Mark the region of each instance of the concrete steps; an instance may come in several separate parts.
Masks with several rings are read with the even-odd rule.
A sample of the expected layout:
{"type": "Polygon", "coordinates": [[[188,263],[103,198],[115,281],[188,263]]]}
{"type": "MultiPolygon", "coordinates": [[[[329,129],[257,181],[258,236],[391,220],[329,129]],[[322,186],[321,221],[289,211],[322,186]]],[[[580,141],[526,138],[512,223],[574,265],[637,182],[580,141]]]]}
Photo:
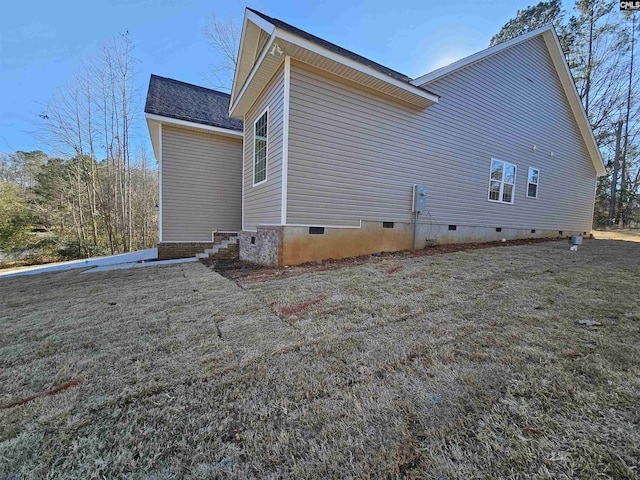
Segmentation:
{"type": "Polygon", "coordinates": [[[196,258],[200,260],[215,259],[221,259],[230,260],[239,257],[239,237],[235,234],[226,234],[222,237],[219,244],[217,238],[213,247],[205,250],[203,253],[196,254],[196,258]]]}

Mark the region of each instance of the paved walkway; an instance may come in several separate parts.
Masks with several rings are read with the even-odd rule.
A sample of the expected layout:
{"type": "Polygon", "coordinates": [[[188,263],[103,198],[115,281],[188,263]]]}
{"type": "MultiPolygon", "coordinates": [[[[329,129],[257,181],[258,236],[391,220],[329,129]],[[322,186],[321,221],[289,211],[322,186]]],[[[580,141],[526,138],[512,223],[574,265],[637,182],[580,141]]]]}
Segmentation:
{"type": "Polygon", "coordinates": [[[75,269],[88,269],[81,273],[105,271],[117,269],[130,268],[196,261],[194,258],[160,261],[154,261],[157,257],[157,248],[152,248],[123,254],[86,259],[40,265],[10,269],[0,271],[0,278],[60,271],[75,269]]]}
{"type": "Polygon", "coordinates": [[[253,360],[266,355],[272,355],[302,344],[304,340],[301,335],[252,292],[244,290],[235,283],[202,265],[184,265],[183,273],[188,282],[194,287],[211,306],[214,313],[221,339],[234,352],[238,365],[242,368],[253,360]]]}

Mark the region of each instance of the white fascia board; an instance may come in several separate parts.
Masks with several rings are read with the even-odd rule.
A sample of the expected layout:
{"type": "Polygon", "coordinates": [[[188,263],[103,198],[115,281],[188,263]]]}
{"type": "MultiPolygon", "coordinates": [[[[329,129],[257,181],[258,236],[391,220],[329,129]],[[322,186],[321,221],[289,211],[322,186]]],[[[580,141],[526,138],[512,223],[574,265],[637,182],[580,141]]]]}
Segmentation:
{"type": "Polygon", "coordinates": [[[247,9],[245,11],[245,18],[253,23],[270,35],[274,32],[275,26],[270,23],[254,13],[247,9]]]}
{"type": "Polygon", "coordinates": [[[223,135],[241,138],[243,137],[243,132],[224,128],[206,125],[194,122],[176,119],[155,114],[146,113],[145,116],[148,120],[156,121],[162,124],[192,128],[223,135]]]}
{"type": "Polygon", "coordinates": [[[602,156],[596,141],[585,110],[576,88],[572,75],[555,30],[552,28],[548,31],[544,32],[543,38],[551,57],[570,105],[579,128],[581,132],[598,177],[606,174],[606,170],[602,156]]]}
{"type": "Polygon", "coordinates": [[[417,86],[430,82],[485,58],[496,54],[506,49],[530,39],[547,31],[553,31],[553,26],[550,24],[492,47],[486,49],[461,59],[446,66],[437,69],[413,80],[411,83],[417,86]]]}
{"type": "Polygon", "coordinates": [[[575,118],[598,176],[603,176],[606,172],[603,160],[591,128],[585,111],[577,91],[568,65],[554,27],[550,24],[462,59],[449,65],[433,71],[412,81],[413,85],[423,85],[445,76],[453,72],[496,54],[506,49],[529,40],[537,36],[542,35],[555,67],[575,118]]]}
{"type": "Polygon", "coordinates": [[[158,122],[150,119],[147,119],[146,121],[153,149],[154,157],[158,162],[160,158],[159,135],[158,122]]]}
{"type": "Polygon", "coordinates": [[[270,49],[275,39],[275,30],[271,35],[269,40],[265,46],[262,53],[254,65],[241,90],[237,96],[236,95],[232,102],[230,102],[229,112],[229,116],[232,117],[239,103],[251,82],[257,71],[261,65],[270,49]]]}
{"type": "Polygon", "coordinates": [[[239,59],[240,55],[243,50],[244,43],[244,39],[247,26],[247,16],[248,10],[245,9],[245,15],[243,21],[242,33],[240,40],[239,49],[237,53],[236,62],[232,84],[231,94],[230,97],[231,101],[233,101],[236,88],[236,80],[238,76],[240,65],[239,59]]]}
{"type": "Polygon", "coordinates": [[[245,15],[244,15],[242,31],[239,48],[237,55],[237,60],[233,80],[231,94],[231,103],[233,103],[236,97],[237,85],[237,81],[240,65],[240,56],[243,51],[245,38],[247,27],[247,22],[250,22],[254,24],[259,28],[263,30],[268,34],[271,35],[275,29],[274,25],[273,25],[257,15],[245,8],[245,15]]]}
{"type": "Polygon", "coordinates": [[[411,83],[407,83],[396,79],[361,63],[343,56],[318,45],[310,41],[301,38],[288,32],[276,29],[277,37],[300,47],[318,54],[358,71],[412,93],[428,100],[434,103],[438,103],[439,96],[426,91],[411,83]]]}

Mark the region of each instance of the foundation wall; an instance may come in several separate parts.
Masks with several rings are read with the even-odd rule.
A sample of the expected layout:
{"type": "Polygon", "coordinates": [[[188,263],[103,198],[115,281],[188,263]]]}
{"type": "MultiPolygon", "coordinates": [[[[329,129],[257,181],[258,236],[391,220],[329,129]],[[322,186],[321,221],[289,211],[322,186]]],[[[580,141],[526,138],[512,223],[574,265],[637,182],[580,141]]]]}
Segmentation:
{"type": "Polygon", "coordinates": [[[412,248],[412,224],[394,223],[394,228],[382,228],[382,222],[363,222],[362,228],[324,228],[324,234],[309,234],[309,227],[284,227],[283,234],[283,265],[294,265],[312,261],[332,258],[335,259],[374,253],[384,251],[398,251],[412,248]]]}
{"type": "Polygon", "coordinates": [[[178,243],[158,243],[157,247],[158,249],[158,259],[162,260],[184,258],[193,257],[197,254],[205,251],[205,249],[212,248],[214,244],[213,242],[182,242],[178,243]]]}
{"type": "MultiPolygon", "coordinates": [[[[240,259],[269,266],[286,266],[327,259],[337,259],[388,251],[413,250],[413,224],[394,222],[392,228],[385,228],[382,222],[362,222],[362,228],[324,227],[323,233],[310,233],[312,227],[274,226],[259,226],[256,232],[242,232],[240,236],[240,259]]],[[[522,229],[495,227],[482,227],[454,225],[438,225],[422,223],[416,226],[416,249],[423,249],[432,245],[456,243],[476,243],[529,238],[553,238],[590,233],[585,231],[563,230],[522,229]]]]}
{"type": "MultiPolygon", "coordinates": [[[[257,233],[243,232],[240,244],[240,258],[256,263],[273,266],[295,265],[307,262],[328,259],[336,259],[387,251],[409,250],[413,248],[413,224],[394,222],[392,228],[385,228],[382,222],[363,222],[361,228],[334,228],[324,227],[324,233],[310,233],[310,227],[258,227],[257,233]],[[252,236],[255,243],[251,244],[252,236]]],[[[437,225],[424,223],[418,225],[416,231],[416,249],[423,249],[431,245],[455,243],[475,243],[528,238],[554,238],[590,232],[511,228],[437,225]]]]}

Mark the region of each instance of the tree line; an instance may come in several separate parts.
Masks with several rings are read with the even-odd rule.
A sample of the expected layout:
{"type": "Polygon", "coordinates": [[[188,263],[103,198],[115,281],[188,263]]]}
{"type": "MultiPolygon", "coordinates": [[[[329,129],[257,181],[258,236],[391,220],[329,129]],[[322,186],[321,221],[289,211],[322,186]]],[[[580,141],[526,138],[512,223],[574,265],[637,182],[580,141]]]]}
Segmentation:
{"type": "Polygon", "coordinates": [[[99,55],[85,62],[79,74],[59,89],[40,114],[36,137],[51,153],[47,154],[41,151],[4,153],[0,155],[0,250],[6,254],[30,254],[43,260],[80,258],[103,254],[121,253],[154,246],[157,241],[157,166],[147,155],[143,143],[134,141],[141,114],[132,43],[128,33],[115,37],[104,45],[99,55]]]}
{"type": "Polygon", "coordinates": [[[560,0],[549,0],[519,11],[491,40],[490,45],[495,45],[548,24],[554,25],[587,116],[605,162],[607,174],[598,180],[594,220],[595,227],[611,226],[636,227],[640,225],[640,148],[638,144],[640,131],[640,103],[638,97],[640,86],[637,61],[639,24],[636,12],[620,12],[618,1],[593,0],[577,0],[566,10],[560,0]]]}

